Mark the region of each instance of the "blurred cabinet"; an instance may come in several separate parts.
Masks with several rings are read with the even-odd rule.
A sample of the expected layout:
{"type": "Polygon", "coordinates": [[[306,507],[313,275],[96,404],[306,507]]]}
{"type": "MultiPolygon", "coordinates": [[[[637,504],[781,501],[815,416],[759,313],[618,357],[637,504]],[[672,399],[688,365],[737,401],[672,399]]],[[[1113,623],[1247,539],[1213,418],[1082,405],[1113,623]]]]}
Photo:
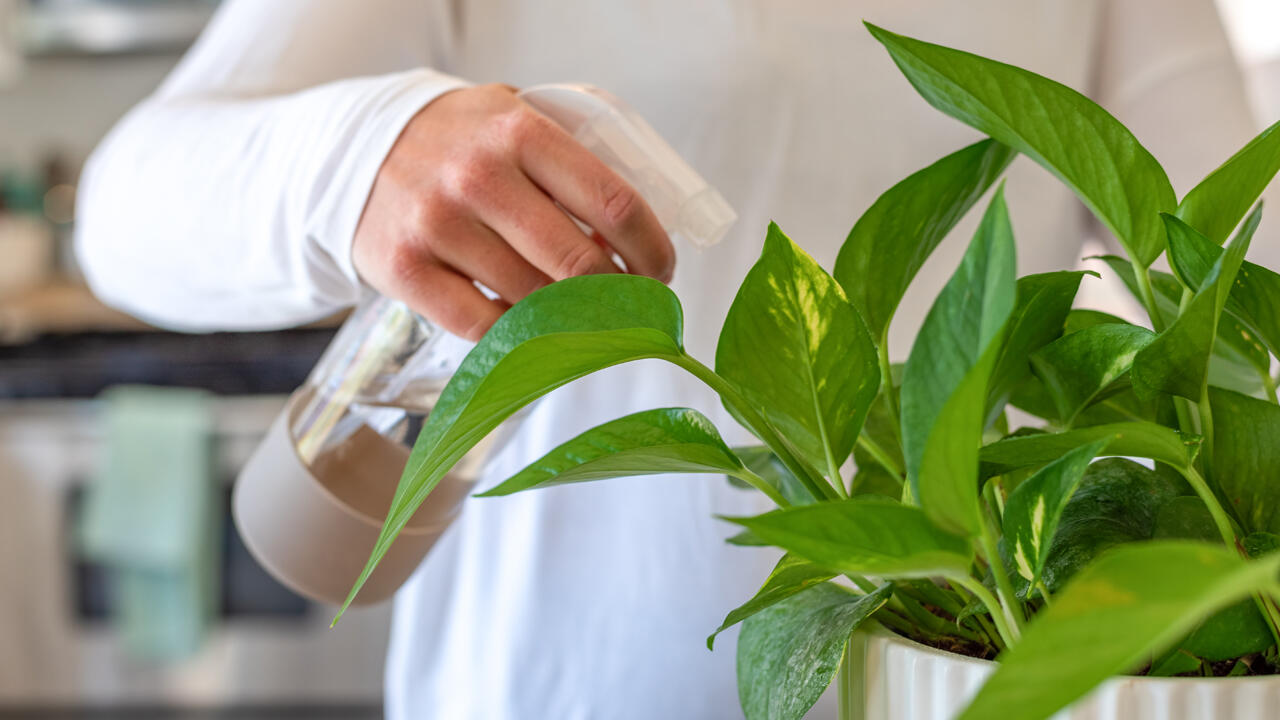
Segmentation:
{"type": "MultiPolygon", "coordinates": [[[[103,450],[94,402],[85,400],[0,401],[0,706],[163,705],[227,706],[286,703],[377,703],[381,695],[382,670],[389,623],[389,606],[352,612],[332,631],[328,626],[334,610],[253,588],[256,568],[229,564],[228,572],[242,574],[239,590],[223,598],[225,615],[201,653],[172,667],[139,663],[126,656],[103,614],[101,593],[94,587],[93,571],[78,560],[69,532],[77,496],[92,479],[103,450]]],[[[221,397],[217,402],[216,452],[219,476],[230,482],[282,405],[281,396],[221,397]]],[[[229,556],[238,553],[234,538],[229,538],[229,556]]]]}

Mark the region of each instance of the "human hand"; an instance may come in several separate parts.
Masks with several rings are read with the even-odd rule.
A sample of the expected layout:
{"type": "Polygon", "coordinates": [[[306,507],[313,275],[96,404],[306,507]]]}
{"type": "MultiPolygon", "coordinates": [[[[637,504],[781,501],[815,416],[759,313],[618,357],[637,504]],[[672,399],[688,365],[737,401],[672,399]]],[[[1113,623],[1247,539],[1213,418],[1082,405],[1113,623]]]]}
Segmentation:
{"type": "Polygon", "coordinates": [[[623,271],[610,259],[616,251],[629,271],[669,282],[674,269],[675,252],[659,221],[637,192],[556,124],[517,98],[511,87],[488,85],[451,91],[430,103],[410,121],[380,168],[354,237],[353,260],[361,277],[377,291],[401,300],[451,333],[477,341],[507,308],[541,286],[570,276],[623,271]],[[557,203],[592,228],[592,235],[583,232],[557,203]],[[499,300],[489,299],[475,286],[476,281],[498,294],[499,300]]]}

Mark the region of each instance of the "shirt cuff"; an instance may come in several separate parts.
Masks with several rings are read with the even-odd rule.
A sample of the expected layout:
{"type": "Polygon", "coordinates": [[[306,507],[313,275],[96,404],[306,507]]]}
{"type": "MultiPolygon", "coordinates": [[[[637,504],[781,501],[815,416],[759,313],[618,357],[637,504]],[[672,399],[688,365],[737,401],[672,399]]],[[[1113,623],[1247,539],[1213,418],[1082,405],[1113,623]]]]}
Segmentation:
{"type": "Polygon", "coordinates": [[[388,153],[410,120],[424,107],[444,93],[471,85],[463,80],[427,68],[397,74],[347,81],[359,88],[364,98],[346,119],[346,151],[338,155],[338,164],[327,176],[329,181],[307,226],[308,240],[332,260],[335,268],[350,285],[352,298],[357,297],[363,285],[353,263],[352,248],[355,231],[377,175],[388,153]]]}

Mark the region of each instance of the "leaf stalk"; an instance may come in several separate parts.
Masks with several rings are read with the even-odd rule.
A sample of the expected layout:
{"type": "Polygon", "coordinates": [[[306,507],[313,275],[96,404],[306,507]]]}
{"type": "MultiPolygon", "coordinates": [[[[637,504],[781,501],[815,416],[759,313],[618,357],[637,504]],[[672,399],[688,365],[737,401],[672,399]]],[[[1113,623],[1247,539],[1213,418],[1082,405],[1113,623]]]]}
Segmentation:
{"type": "Polygon", "coordinates": [[[1001,639],[1006,647],[1015,644],[1019,636],[1018,632],[1010,623],[1010,619],[999,602],[981,582],[966,574],[958,573],[947,577],[948,580],[962,586],[986,606],[995,624],[1001,639]]]}
{"type": "Polygon", "coordinates": [[[792,474],[799,479],[816,499],[836,500],[841,499],[832,486],[823,480],[814,477],[806,465],[797,459],[771,426],[733,386],[704,364],[686,353],[682,353],[671,360],[676,364],[692,374],[711,388],[749,423],[751,427],[779,458],[792,474]]]}

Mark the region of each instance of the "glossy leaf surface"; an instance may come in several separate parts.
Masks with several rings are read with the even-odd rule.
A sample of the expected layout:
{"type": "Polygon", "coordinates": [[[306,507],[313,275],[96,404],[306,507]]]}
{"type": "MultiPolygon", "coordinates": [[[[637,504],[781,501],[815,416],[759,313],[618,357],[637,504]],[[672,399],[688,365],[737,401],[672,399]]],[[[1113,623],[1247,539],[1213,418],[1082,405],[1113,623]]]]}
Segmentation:
{"type": "Polygon", "coordinates": [[[1060,518],[1072,495],[1079,485],[1090,462],[1108,443],[1108,439],[1102,439],[1073,450],[1051,463],[1017,486],[1006,502],[1003,517],[1003,534],[1006,545],[1014,560],[1016,571],[1032,585],[1038,582],[1048,557],[1060,518]]]}
{"type": "Polygon", "coordinates": [[[897,306],[917,272],[941,241],[1002,173],[1017,153],[989,138],[966,147],[909,176],[881,195],[855,224],[840,251],[835,264],[834,275],[866,321],[873,338],[883,337],[897,306]]]}
{"type": "Polygon", "coordinates": [[[394,539],[436,484],[464,455],[509,416],[537,398],[573,380],[609,366],[644,358],[677,359],[681,354],[682,311],[676,297],[663,283],[641,276],[617,274],[575,277],[538,289],[505,313],[466,357],[429,414],[402,475],[385,522],[366,567],[354,585],[346,604],[353,598],[394,539]]]}
{"type": "Polygon", "coordinates": [[[1181,488],[1159,474],[1135,462],[1122,458],[1108,458],[1091,464],[1063,511],[1043,569],[1043,580],[1051,592],[1056,592],[1081,570],[1105,552],[1117,546],[1151,539],[1155,533],[1160,512],[1168,503],[1176,499],[1181,488]]]}
{"type": "Polygon", "coordinates": [[[1226,390],[1211,388],[1209,392],[1210,406],[1214,423],[1213,479],[1247,533],[1261,532],[1280,533],[1280,406],[1226,390]]]}
{"type": "MultiPolygon", "coordinates": [[[[1242,342],[1252,345],[1265,344],[1267,349],[1257,348],[1254,354],[1265,359],[1267,350],[1280,356],[1280,275],[1266,268],[1246,261],[1242,263],[1225,306],[1227,311],[1244,325],[1243,329],[1234,328],[1234,333],[1242,342]]],[[[1210,240],[1184,224],[1171,221],[1171,262],[1179,277],[1193,289],[1199,289],[1223,250],[1214,245],[1210,240]]],[[[1252,234],[1260,223],[1260,211],[1254,211],[1240,231],[1252,234]]],[[[1227,332],[1220,330],[1220,337],[1231,338],[1227,332]]]]}
{"type": "MultiPolygon", "coordinates": [[[[1186,653],[1211,662],[1224,661],[1263,651],[1274,642],[1266,623],[1253,599],[1246,599],[1222,610],[1207,618],[1179,643],[1179,648],[1186,653]]],[[[1205,504],[1197,496],[1182,496],[1171,499],[1160,508],[1152,537],[1156,539],[1178,539],[1199,540],[1220,545],[1223,540],[1205,504]]]]}
{"type": "Polygon", "coordinates": [[[905,365],[901,395],[901,423],[906,472],[914,496],[932,520],[951,530],[977,535],[981,514],[977,494],[977,452],[985,422],[985,405],[989,377],[999,352],[1001,340],[1015,302],[1015,261],[1014,242],[1002,191],[997,191],[960,265],[931,307],[905,365]]]}
{"type": "Polygon", "coordinates": [[[988,418],[1006,402],[1013,389],[1030,371],[1029,356],[1061,336],[1074,299],[1085,272],[1063,271],[1026,276],[1018,279],[1016,289],[1017,301],[1010,317],[1008,330],[989,381],[987,404],[988,418]]]}
{"type": "Polygon", "coordinates": [[[1066,336],[1042,348],[1031,357],[1031,365],[1053,399],[1059,418],[1069,426],[1081,410],[1090,404],[1128,372],[1137,353],[1154,339],[1155,334],[1144,328],[1132,325],[1107,323],[1092,326],[1066,336]]]}
{"type": "Polygon", "coordinates": [[[713,649],[714,639],[719,633],[751,616],[800,592],[825,582],[836,576],[834,573],[802,559],[789,555],[783,555],[759,591],[747,602],[731,611],[717,630],[707,638],[707,649],[713,649]]]}
{"type": "Polygon", "coordinates": [[[1035,160],[1071,188],[1139,263],[1148,267],[1164,249],[1163,232],[1157,213],[1175,209],[1175,195],[1163,168],[1121,123],[1081,93],[1034,73],[972,54],[916,40],[868,24],[871,33],[886,47],[896,64],[923,98],[936,108],[1035,160]]]}
{"type": "MultiPolygon", "coordinates": [[[[1252,332],[1233,317],[1223,314],[1219,319],[1219,332],[1217,341],[1213,345],[1213,357],[1210,364],[1210,382],[1215,385],[1250,392],[1261,388],[1257,373],[1269,366],[1269,358],[1265,350],[1260,350],[1256,339],[1245,337],[1252,332]]],[[[1179,281],[1171,274],[1152,270],[1149,274],[1157,308],[1167,327],[1177,317],[1183,288],[1179,281]]],[[[1102,260],[1119,276],[1135,298],[1141,299],[1131,266],[1121,258],[1114,256],[1100,256],[1102,260]]]]}
{"type": "Polygon", "coordinates": [[[639,412],[597,426],[560,445],[518,473],[479,496],[485,497],[506,495],[527,489],[610,478],[667,473],[735,473],[743,469],[740,460],[723,442],[710,420],[695,410],[684,408],[664,408],[639,412]]]}
{"type": "Polygon", "coordinates": [[[753,535],[817,565],[844,573],[867,574],[893,578],[906,577],[925,577],[966,572],[972,559],[971,550],[966,540],[936,527],[921,509],[875,496],[860,496],[848,500],[819,503],[775,511],[754,517],[728,519],[747,528],[753,535]]]}
{"type": "MultiPolygon", "coordinates": [[[[804,486],[767,446],[741,446],[732,449],[746,468],[755,474],[776,490],[785,499],[793,505],[811,504],[815,499],[804,486]]],[[[741,483],[745,487],[751,487],[747,483],[741,483]]]]}
{"type": "Polygon", "coordinates": [[[1036,467],[1049,463],[1075,448],[1103,439],[1109,440],[1101,454],[1152,458],[1179,467],[1186,467],[1198,453],[1199,437],[1185,435],[1164,426],[1149,422],[1129,422],[1086,427],[1060,433],[1045,433],[1011,437],[981,448],[982,476],[987,477],[1025,467],[1036,467]]]}
{"type": "Polygon", "coordinates": [[[1273,584],[1280,562],[1280,556],[1257,561],[1243,561],[1234,551],[1201,543],[1164,541],[1125,546],[1107,554],[1072,580],[1026,629],[1019,643],[1001,655],[999,666],[960,718],[970,720],[999,717],[1009,720],[1043,720],[1081,696],[1112,675],[1136,669],[1154,653],[1165,649],[1210,614],[1273,584]]]}
{"type": "Polygon", "coordinates": [[[774,223],[770,225],[761,257],[746,276],[725,320],[716,352],[716,372],[737,386],[810,466],[824,470],[841,464],[849,455],[880,381],[875,347],[863,323],[837,283],[814,260],[793,244],[774,223]]]}
{"type": "Polygon", "coordinates": [[[737,666],[740,704],[748,720],[800,720],[832,682],[850,634],[888,600],[892,593],[892,585],[884,585],[869,595],[857,596],[826,583],[794,596],[746,620],[738,641],[737,666]]]}
{"type": "MultiPolygon", "coordinates": [[[[1214,264],[1188,305],[1169,327],[1138,353],[1133,362],[1131,377],[1134,388],[1140,397],[1153,397],[1158,393],[1182,396],[1198,403],[1208,382],[1209,365],[1222,311],[1252,237],[1252,229],[1237,235],[1214,264]]],[[[1171,229],[1169,236],[1171,254],[1175,253],[1180,233],[1171,229]]],[[[1171,227],[1176,228],[1180,222],[1171,216],[1165,216],[1171,227]]]]}

